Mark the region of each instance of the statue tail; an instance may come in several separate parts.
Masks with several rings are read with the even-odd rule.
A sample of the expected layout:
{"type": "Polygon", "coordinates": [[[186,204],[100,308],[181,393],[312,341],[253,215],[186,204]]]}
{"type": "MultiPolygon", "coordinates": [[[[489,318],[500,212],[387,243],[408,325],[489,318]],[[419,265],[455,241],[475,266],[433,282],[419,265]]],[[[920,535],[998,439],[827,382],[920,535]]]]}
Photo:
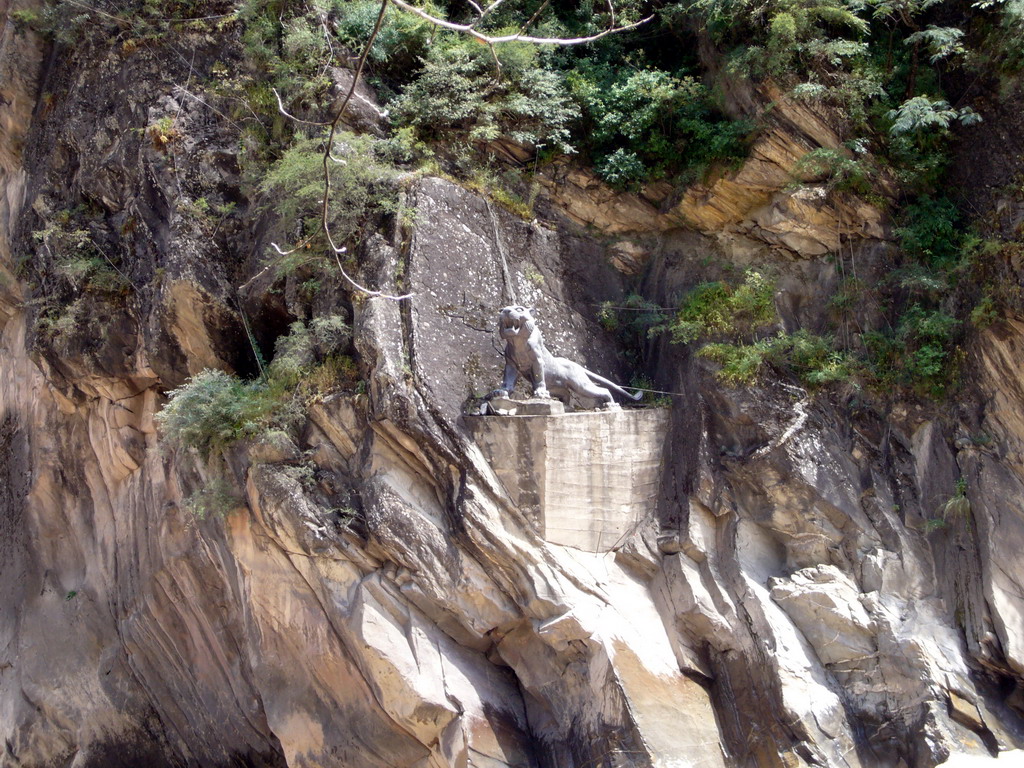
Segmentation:
{"type": "Polygon", "coordinates": [[[634,401],[639,401],[643,396],[643,392],[631,393],[613,382],[597,374],[585,369],[589,378],[596,382],[600,383],[626,397],[634,401]]]}

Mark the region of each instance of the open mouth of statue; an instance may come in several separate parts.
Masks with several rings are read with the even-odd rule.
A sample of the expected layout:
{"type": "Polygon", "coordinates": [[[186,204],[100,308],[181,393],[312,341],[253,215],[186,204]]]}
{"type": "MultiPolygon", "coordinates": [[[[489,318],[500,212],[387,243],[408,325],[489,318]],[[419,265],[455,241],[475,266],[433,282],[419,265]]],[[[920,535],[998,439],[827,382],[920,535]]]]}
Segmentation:
{"type": "Polygon", "coordinates": [[[502,322],[502,326],[504,330],[508,330],[518,334],[521,328],[522,320],[518,318],[504,318],[502,322]]]}

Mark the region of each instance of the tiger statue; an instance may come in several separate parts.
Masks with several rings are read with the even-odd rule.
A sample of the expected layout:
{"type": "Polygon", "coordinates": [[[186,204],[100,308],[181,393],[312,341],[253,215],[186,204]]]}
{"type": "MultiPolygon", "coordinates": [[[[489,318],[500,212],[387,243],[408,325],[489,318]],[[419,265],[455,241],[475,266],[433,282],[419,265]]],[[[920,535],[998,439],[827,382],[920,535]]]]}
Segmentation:
{"type": "Polygon", "coordinates": [[[501,397],[508,398],[520,375],[532,384],[534,397],[543,398],[555,397],[567,405],[572,395],[597,402],[600,407],[615,407],[612,390],[636,402],[642,397],[642,392],[632,394],[616,384],[568,359],[552,355],[545,346],[542,335],[529,308],[517,305],[501,308],[498,319],[499,336],[506,341],[504,375],[501,388],[489,393],[488,398],[501,397]]]}

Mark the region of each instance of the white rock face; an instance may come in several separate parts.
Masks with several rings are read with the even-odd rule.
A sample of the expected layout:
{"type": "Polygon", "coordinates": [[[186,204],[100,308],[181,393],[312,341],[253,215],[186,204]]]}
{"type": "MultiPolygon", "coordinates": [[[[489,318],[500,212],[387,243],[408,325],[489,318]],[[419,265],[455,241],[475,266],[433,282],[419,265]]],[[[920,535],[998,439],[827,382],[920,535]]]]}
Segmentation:
{"type": "Polygon", "coordinates": [[[769,579],[772,599],[782,607],[814,649],[820,661],[827,666],[862,661],[874,657],[876,653],[875,634],[873,622],[860,602],[860,594],[852,581],[835,566],[822,565],[804,569],[795,573],[788,579],[769,579]]]}
{"type": "Polygon", "coordinates": [[[669,413],[664,409],[579,412],[557,416],[511,416],[471,417],[474,438],[515,505],[529,509],[544,540],[590,552],[607,552],[622,545],[651,515],[657,498],[669,413]]]}

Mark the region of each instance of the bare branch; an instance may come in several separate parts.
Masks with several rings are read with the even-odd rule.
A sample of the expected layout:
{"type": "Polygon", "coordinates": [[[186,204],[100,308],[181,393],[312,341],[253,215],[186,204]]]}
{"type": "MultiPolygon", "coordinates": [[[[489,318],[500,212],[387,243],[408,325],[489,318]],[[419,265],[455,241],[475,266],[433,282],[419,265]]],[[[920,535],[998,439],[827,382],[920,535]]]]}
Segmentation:
{"type": "MultiPolygon", "coordinates": [[[[550,0],[545,0],[528,21],[524,23],[520,30],[520,34],[523,34],[536,20],[544,10],[548,7],[550,0]]],[[[613,13],[612,18],[614,24],[614,15],[613,13]]]]}
{"type": "Polygon", "coordinates": [[[376,297],[398,301],[413,297],[414,294],[410,293],[401,295],[391,295],[378,291],[373,290],[361,285],[350,276],[344,268],[340,259],[340,254],[346,251],[346,247],[336,248],[328,230],[327,237],[333,252],[339,270],[344,278],[354,287],[361,292],[371,297],[376,297]]]}
{"type": "Polygon", "coordinates": [[[270,244],[280,256],[288,256],[306,247],[321,232],[325,235],[341,275],[354,288],[367,296],[395,300],[410,298],[412,294],[392,295],[363,286],[348,274],[341,262],[340,255],[346,251],[346,247],[338,247],[334,241],[330,228],[330,216],[329,212],[331,188],[330,163],[344,164],[345,161],[333,156],[332,152],[335,136],[346,108],[353,97],[371,48],[382,26],[389,0],[381,0],[381,7],[373,30],[366,43],[358,60],[351,85],[341,104],[330,122],[312,122],[296,118],[285,111],[280,95],[275,90],[280,112],[287,117],[298,122],[321,127],[329,127],[323,155],[324,190],[319,223],[317,229],[295,247],[287,251],[282,249],[275,243],[270,244]]]}
{"type": "Polygon", "coordinates": [[[481,12],[479,17],[472,26],[475,26],[481,22],[488,15],[498,8],[505,0],[496,0],[494,2],[481,12]]]}
{"type": "Polygon", "coordinates": [[[277,99],[279,112],[288,119],[298,123],[319,127],[326,127],[332,124],[330,122],[322,121],[310,121],[299,118],[287,112],[283,104],[282,98],[275,87],[272,90],[277,99]]]}
{"type": "MultiPolygon", "coordinates": [[[[470,35],[484,43],[491,44],[519,41],[542,45],[570,46],[590,43],[612,34],[617,34],[637,28],[653,19],[652,15],[633,23],[617,27],[611,26],[599,33],[590,36],[575,38],[548,38],[531,36],[520,33],[498,36],[490,36],[477,31],[473,25],[458,24],[435,17],[403,0],[385,0],[408,12],[412,13],[438,27],[470,35]]],[[[486,10],[491,10],[499,4],[495,3],[486,10]]]]}
{"type": "Polygon", "coordinates": [[[495,73],[494,82],[500,82],[502,74],[502,67],[501,62],[494,44],[488,43],[488,48],[494,61],[495,67],[495,73]]]}
{"type": "Polygon", "coordinates": [[[289,256],[297,252],[306,248],[312,241],[315,236],[320,232],[319,226],[313,233],[301,241],[294,247],[288,250],[281,249],[277,244],[272,242],[271,245],[280,257],[289,256]]]}

